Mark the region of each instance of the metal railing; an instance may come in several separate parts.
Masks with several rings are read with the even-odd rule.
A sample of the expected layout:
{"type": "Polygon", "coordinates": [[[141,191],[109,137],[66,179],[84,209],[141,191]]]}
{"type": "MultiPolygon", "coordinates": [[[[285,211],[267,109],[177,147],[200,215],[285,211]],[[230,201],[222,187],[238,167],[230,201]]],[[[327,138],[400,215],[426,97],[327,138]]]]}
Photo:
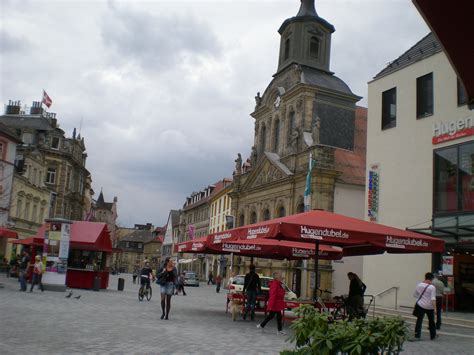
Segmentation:
{"type": "Polygon", "coordinates": [[[373,301],[372,305],[373,309],[373,314],[375,318],[375,312],[376,304],[375,299],[376,301],[376,297],[379,297],[394,290],[395,290],[395,309],[398,309],[398,293],[399,287],[397,286],[393,286],[380,292],[374,295],[367,295],[367,297],[371,297],[373,301]]]}

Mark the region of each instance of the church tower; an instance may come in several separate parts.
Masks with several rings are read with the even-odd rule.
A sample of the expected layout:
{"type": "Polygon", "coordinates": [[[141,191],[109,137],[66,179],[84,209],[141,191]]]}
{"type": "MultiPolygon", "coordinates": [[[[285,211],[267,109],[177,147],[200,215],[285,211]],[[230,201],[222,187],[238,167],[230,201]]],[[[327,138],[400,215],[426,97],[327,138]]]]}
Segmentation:
{"type": "Polygon", "coordinates": [[[264,152],[274,152],[281,158],[302,152],[315,145],[323,145],[350,150],[354,148],[354,126],[356,102],[360,100],[359,96],[353,94],[349,87],[330,70],[331,37],[335,30],[334,26],[317,14],[313,0],[301,0],[300,8],[296,16],[286,19],[278,30],[281,37],[277,72],[262,96],[257,93],[255,111],[251,114],[255,119],[254,157],[261,157],[264,152]]]}
{"type": "Polygon", "coordinates": [[[331,40],[331,35],[335,30],[334,26],[329,23],[325,20],[319,17],[315,9],[314,0],[303,0],[299,11],[296,16],[288,19],[283,23],[278,31],[281,36],[278,69],[278,73],[293,64],[298,64],[317,69],[329,72],[331,40]]]}

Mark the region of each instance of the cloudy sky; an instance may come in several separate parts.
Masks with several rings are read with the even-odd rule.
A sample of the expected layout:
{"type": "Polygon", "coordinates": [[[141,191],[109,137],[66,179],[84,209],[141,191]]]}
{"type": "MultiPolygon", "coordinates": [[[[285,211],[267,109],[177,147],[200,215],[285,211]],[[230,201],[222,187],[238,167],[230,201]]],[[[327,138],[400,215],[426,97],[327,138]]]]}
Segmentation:
{"type": "MultiPolygon", "coordinates": [[[[28,105],[41,98],[43,87],[54,101],[50,111],[57,113],[60,125],[70,136],[74,127],[79,128],[82,119],[81,135],[85,137],[88,156],[87,168],[91,171],[96,199],[102,187],[106,200],[119,196],[119,224],[125,226],[148,222],[165,225],[169,209],[181,207],[187,195],[231,174],[237,152],[247,156],[253,143],[253,120],[249,115],[255,105],[254,98],[257,91],[263,92],[277,69],[279,38],[277,30],[286,18],[294,16],[299,8],[300,0],[248,1],[144,1],[0,0],[0,100],[3,105],[10,99],[19,100],[28,105]]],[[[334,25],[337,31],[333,34],[331,69],[350,86],[354,93],[364,97],[360,104],[366,106],[367,82],[390,61],[394,59],[428,33],[428,28],[410,0],[316,0],[316,8],[319,15],[334,25]]]]}

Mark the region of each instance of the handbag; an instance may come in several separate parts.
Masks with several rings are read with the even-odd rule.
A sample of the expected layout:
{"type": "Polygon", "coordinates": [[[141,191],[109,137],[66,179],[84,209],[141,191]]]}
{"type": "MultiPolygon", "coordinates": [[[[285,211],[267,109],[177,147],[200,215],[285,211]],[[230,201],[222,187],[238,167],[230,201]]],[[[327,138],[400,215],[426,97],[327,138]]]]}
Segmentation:
{"type": "Polygon", "coordinates": [[[418,305],[419,300],[421,299],[426,290],[430,285],[427,285],[417,300],[414,307],[412,314],[413,316],[417,317],[421,316],[422,312],[421,306],[418,305]]]}
{"type": "Polygon", "coordinates": [[[158,274],[156,279],[156,283],[161,286],[162,284],[163,286],[166,282],[166,273],[167,272],[163,271],[162,272],[158,274]]]}

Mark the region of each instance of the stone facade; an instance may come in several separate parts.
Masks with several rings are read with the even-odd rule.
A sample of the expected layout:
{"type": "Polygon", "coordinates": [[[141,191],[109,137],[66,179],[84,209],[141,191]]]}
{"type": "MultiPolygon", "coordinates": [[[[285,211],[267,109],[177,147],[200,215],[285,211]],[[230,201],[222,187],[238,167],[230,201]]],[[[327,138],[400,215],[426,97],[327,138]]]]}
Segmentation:
{"type": "MultiPolygon", "coordinates": [[[[354,150],[355,132],[356,102],[361,98],[352,93],[349,87],[329,70],[331,35],[334,31],[334,27],[318,16],[314,8],[314,1],[302,1],[300,10],[296,16],[286,20],[279,30],[281,37],[278,71],[262,95],[257,94],[255,111],[250,115],[255,119],[254,144],[250,158],[243,167],[235,166],[233,190],[230,194],[232,201],[232,213],[236,218],[236,225],[240,226],[302,212],[304,208],[303,196],[310,157],[316,161],[312,176],[312,208],[333,211],[336,184],[343,175],[352,172],[341,170],[336,157],[336,152],[342,150],[354,150]]],[[[302,297],[309,297],[312,286],[312,262],[275,261],[260,259],[254,259],[258,272],[270,275],[273,270],[282,270],[287,283],[302,297]]],[[[320,288],[331,289],[332,269],[330,262],[321,262],[320,288]]],[[[234,273],[245,273],[250,262],[247,258],[234,258],[234,273]]]]}
{"type": "Polygon", "coordinates": [[[29,114],[22,111],[20,102],[10,102],[6,107],[6,113],[0,117],[0,122],[16,132],[20,136],[23,143],[17,147],[17,165],[24,164],[23,156],[40,152],[44,157],[44,163],[45,173],[39,177],[51,191],[51,205],[49,211],[49,218],[64,218],[72,220],[82,220],[85,211],[84,200],[86,181],[90,174],[85,167],[87,155],[84,140],[81,136],[74,131],[71,138],[66,138],[65,133],[58,125],[56,114],[44,112],[40,103],[34,101],[29,114]]]}
{"type": "MultiPolygon", "coordinates": [[[[0,226],[6,228],[11,228],[15,226],[15,222],[11,218],[11,210],[17,202],[11,197],[15,195],[14,188],[14,169],[16,153],[16,147],[20,140],[14,132],[2,124],[0,124],[0,226]]],[[[11,249],[11,243],[7,243],[7,238],[0,238],[0,258],[6,257],[10,261],[11,249]]]]}

